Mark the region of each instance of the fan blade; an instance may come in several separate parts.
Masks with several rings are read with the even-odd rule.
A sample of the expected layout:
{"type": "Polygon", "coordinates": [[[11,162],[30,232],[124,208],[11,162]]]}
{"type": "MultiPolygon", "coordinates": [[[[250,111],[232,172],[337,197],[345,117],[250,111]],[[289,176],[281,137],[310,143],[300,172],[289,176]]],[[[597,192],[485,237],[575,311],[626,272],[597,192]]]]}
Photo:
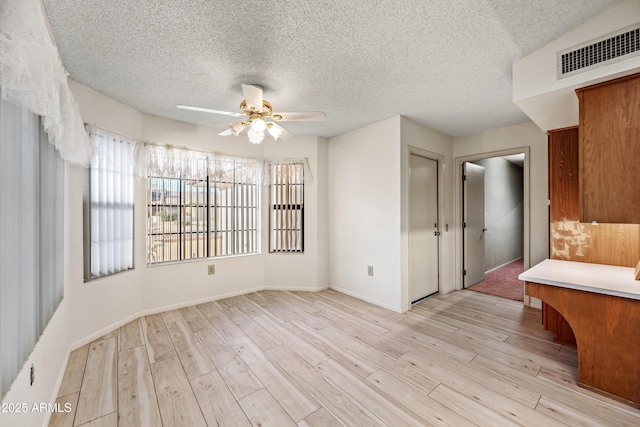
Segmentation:
{"type": "Polygon", "coordinates": [[[281,139],[286,140],[294,137],[295,136],[280,126],[273,122],[268,122],[268,126],[267,130],[270,135],[275,139],[281,139]],[[275,132],[272,130],[276,129],[276,131],[275,132]]]}
{"type": "Polygon", "coordinates": [[[219,133],[218,135],[221,136],[230,136],[235,134],[233,132],[230,128],[224,131],[219,133]]]}
{"type": "Polygon", "coordinates": [[[177,108],[187,110],[216,114],[232,116],[233,117],[241,117],[245,115],[241,113],[223,111],[205,108],[185,105],[177,105],[177,108]]]}
{"type": "Polygon", "coordinates": [[[274,120],[281,121],[324,121],[326,117],[325,112],[315,111],[308,112],[284,112],[272,113],[271,116],[274,120]]]}
{"type": "Polygon", "coordinates": [[[258,112],[262,112],[263,106],[263,91],[261,87],[256,86],[252,85],[248,85],[242,84],[242,88],[245,99],[246,100],[246,104],[249,109],[254,109],[258,112]]]}
{"type": "Polygon", "coordinates": [[[288,140],[295,137],[295,135],[294,135],[283,128],[279,128],[283,130],[282,131],[279,138],[284,140],[288,140]]]}

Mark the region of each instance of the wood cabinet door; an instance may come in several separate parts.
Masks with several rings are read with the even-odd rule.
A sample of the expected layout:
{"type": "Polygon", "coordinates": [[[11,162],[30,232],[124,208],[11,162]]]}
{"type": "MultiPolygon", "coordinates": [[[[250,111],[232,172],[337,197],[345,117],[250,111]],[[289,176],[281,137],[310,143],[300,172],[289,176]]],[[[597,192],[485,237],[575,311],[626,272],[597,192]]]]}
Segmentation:
{"type": "Polygon", "coordinates": [[[579,99],[580,189],[581,221],[588,223],[595,221],[602,223],[625,223],[640,224],[640,190],[637,173],[640,162],[640,74],[634,75],[577,90],[579,99]]]}
{"type": "Polygon", "coordinates": [[[578,127],[573,127],[549,131],[549,187],[550,209],[550,222],[570,220],[578,221],[580,217],[579,190],[579,136],[578,127]]]}

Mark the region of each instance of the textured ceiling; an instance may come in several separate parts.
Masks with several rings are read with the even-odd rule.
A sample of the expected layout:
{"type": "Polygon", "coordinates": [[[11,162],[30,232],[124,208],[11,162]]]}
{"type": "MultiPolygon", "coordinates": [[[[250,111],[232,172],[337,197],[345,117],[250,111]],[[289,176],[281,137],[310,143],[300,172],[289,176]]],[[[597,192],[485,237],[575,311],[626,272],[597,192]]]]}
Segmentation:
{"type": "Polygon", "coordinates": [[[243,0],[42,0],[64,63],[72,78],[144,113],[225,129],[232,118],[176,109],[177,103],[238,112],[242,83],[263,85],[265,97],[277,111],[323,110],[328,117],[323,123],[283,123],[283,127],[296,134],[330,137],[399,114],[454,137],[528,120],[512,101],[511,62],[537,49],[617,2],[613,0],[398,0],[394,1],[296,0],[247,1],[243,0]]]}

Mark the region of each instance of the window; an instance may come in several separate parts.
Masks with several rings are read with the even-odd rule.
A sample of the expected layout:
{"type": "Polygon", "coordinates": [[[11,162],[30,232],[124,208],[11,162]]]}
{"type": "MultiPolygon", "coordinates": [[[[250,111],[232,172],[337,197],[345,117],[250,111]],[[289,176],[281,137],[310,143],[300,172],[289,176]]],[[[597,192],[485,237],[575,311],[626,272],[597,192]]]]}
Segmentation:
{"type": "Polygon", "coordinates": [[[85,281],[127,270],[133,268],[133,234],[135,187],[134,164],[135,143],[99,129],[91,128],[89,132],[94,152],[90,168],[86,173],[84,214],[85,258],[85,281]]]}
{"type": "MultiPolygon", "coordinates": [[[[148,264],[215,257],[259,253],[259,207],[260,194],[257,179],[257,163],[251,159],[229,158],[212,158],[193,152],[191,158],[183,159],[178,167],[157,166],[158,161],[152,160],[154,167],[150,170],[148,179],[147,210],[148,264]]],[[[166,158],[163,163],[171,163],[166,158]]]]}
{"type": "Polygon", "coordinates": [[[40,117],[18,104],[2,99],[0,103],[0,318],[0,397],[5,395],[28,357],[62,299],[64,287],[64,232],[64,162],[43,131],[40,117]]]}
{"type": "Polygon", "coordinates": [[[271,204],[270,227],[270,252],[281,253],[300,253],[304,251],[304,163],[299,163],[271,164],[271,181],[270,190],[271,204]]]}

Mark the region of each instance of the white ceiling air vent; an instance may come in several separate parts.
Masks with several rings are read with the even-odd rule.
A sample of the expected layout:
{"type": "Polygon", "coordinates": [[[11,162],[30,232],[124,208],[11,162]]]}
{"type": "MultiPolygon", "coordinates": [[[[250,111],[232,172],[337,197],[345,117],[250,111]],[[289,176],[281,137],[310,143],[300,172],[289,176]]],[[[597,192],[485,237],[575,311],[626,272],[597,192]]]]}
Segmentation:
{"type": "Polygon", "coordinates": [[[562,51],[557,54],[558,79],[570,76],[604,65],[627,59],[640,54],[640,23],[612,33],[605,36],[562,51]]]}

